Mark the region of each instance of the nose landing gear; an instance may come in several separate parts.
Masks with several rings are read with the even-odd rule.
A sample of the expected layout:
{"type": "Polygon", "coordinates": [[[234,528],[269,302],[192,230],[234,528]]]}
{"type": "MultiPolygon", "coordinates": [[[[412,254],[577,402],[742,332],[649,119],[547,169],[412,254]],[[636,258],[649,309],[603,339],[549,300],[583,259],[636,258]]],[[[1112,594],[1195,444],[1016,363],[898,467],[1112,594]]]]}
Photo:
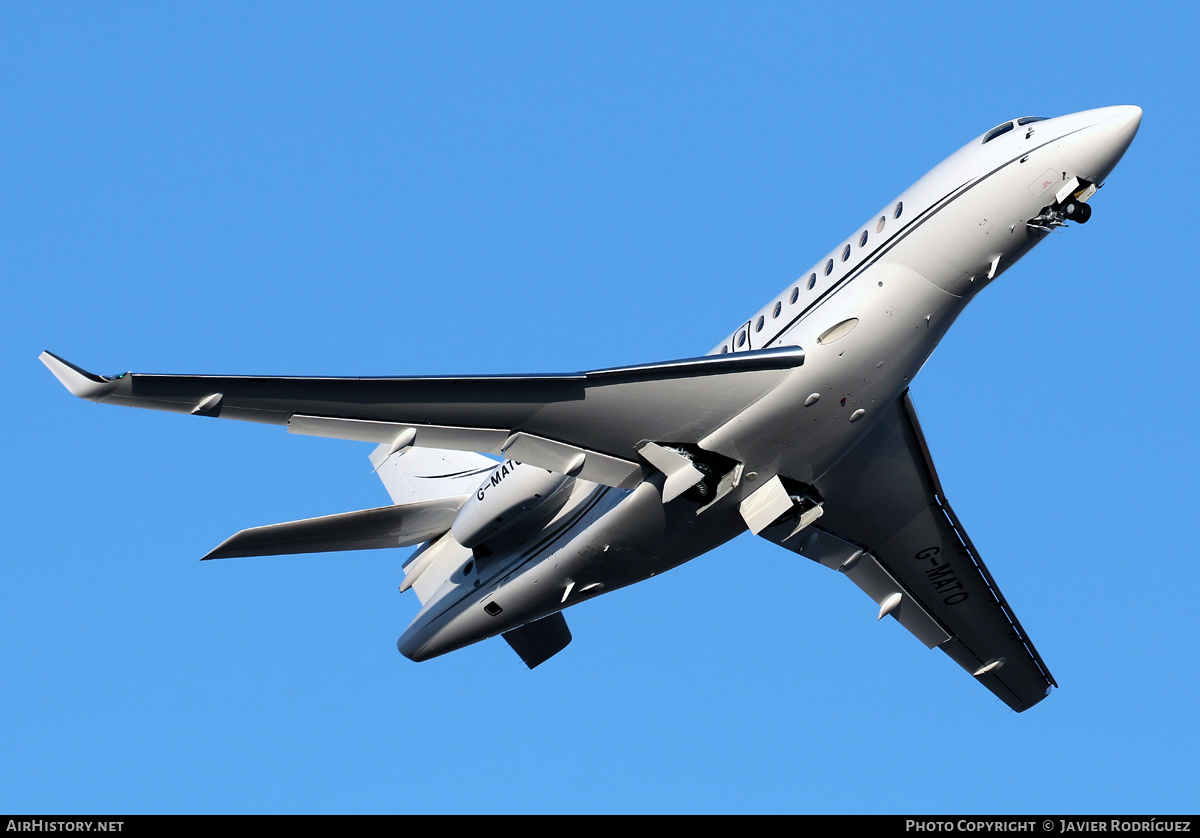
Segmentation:
{"type": "MultiPolygon", "coordinates": [[[[1073,177],[1055,194],[1055,202],[1043,208],[1037,216],[1026,222],[1029,227],[1049,232],[1055,228],[1064,225],[1067,220],[1084,225],[1090,218],[1093,210],[1085,201],[1094,194],[1098,188],[1095,184],[1073,177]]],[[[1067,181],[1067,173],[1063,172],[1063,179],[1067,181]]]]}
{"type": "Polygon", "coordinates": [[[1043,208],[1037,216],[1027,221],[1027,226],[1048,232],[1060,226],[1064,226],[1066,221],[1070,221],[1081,224],[1087,223],[1092,214],[1092,209],[1088,204],[1071,197],[1062,203],[1056,203],[1043,208]]]}

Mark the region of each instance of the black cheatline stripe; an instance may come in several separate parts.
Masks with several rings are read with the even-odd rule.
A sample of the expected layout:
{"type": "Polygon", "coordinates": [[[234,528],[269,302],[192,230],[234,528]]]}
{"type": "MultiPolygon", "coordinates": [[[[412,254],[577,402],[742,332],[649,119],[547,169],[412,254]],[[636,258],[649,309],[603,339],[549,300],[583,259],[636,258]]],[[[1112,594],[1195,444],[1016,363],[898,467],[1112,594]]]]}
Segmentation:
{"type": "Polygon", "coordinates": [[[442,479],[463,477],[480,474],[491,471],[502,463],[498,463],[476,469],[438,475],[413,475],[418,479],[442,479]]]}

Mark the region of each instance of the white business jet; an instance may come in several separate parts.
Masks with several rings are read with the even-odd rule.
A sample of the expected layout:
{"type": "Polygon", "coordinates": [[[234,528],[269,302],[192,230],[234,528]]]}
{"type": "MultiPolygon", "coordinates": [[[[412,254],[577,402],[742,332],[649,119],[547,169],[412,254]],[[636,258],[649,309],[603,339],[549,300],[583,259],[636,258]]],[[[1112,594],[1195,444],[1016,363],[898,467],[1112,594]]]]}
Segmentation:
{"type": "Polygon", "coordinates": [[[564,375],[359,378],[91,374],[46,351],[39,357],[72,394],[91,401],[283,425],[289,432],[378,443],[370,456],[395,505],[243,530],[216,548],[205,559],[414,546],[400,589],[413,588],[423,607],[397,643],[403,655],[420,662],[500,634],[532,669],[571,642],[563,609],[675,567],[748,530],[845,576],[928,647],[938,647],[1012,708],[1022,712],[1057,686],[945,499],[907,390],[950,325],[976,293],[1057,228],[1089,220],[1090,200],[1126,150],[1140,126],[1141,109],[1119,105],[1052,118],[1025,117],[1004,122],[963,147],[880,210],[704,357],[564,375]]]}

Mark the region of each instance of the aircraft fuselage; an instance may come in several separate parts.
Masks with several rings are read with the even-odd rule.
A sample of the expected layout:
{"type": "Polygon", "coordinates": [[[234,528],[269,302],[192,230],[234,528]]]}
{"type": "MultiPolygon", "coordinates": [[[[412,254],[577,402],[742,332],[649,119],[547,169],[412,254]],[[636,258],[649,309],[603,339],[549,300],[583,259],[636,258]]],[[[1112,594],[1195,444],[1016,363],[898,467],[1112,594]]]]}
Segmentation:
{"type": "Polygon", "coordinates": [[[908,387],[959,313],[975,295],[1066,220],[1086,221],[1090,208],[1079,210],[1116,164],[1135,134],[1142,112],[1133,106],[1116,106],[1044,120],[1013,120],[973,140],[872,216],[839,245],[729,335],[710,355],[786,346],[803,346],[805,360],[764,397],[694,445],[698,452],[740,464],[735,484],[708,505],[685,498],[663,504],[661,474],[628,491],[576,480],[568,498],[551,520],[523,541],[487,556],[461,547],[464,571],[450,575],[397,643],[402,654],[422,661],[501,633],[607,592],[653,576],[709,551],[748,528],[738,505],[766,481],[781,473],[807,484],[815,483],[845,456],[908,387]]]}

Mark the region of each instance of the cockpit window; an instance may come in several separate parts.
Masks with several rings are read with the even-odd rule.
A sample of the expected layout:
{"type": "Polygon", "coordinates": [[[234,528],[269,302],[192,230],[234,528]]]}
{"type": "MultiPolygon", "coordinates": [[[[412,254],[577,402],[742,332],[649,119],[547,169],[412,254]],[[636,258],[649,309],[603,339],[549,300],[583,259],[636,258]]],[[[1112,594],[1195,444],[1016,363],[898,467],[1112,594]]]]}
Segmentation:
{"type": "Polygon", "coordinates": [[[1014,129],[1014,125],[1012,122],[1008,122],[993,129],[986,134],[982,142],[985,144],[998,137],[1014,129]]]}
{"type": "Polygon", "coordinates": [[[1029,116],[1022,117],[1017,120],[1017,126],[1023,126],[1029,124],[1046,120],[1047,118],[1043,117],[1029,116]]]}

